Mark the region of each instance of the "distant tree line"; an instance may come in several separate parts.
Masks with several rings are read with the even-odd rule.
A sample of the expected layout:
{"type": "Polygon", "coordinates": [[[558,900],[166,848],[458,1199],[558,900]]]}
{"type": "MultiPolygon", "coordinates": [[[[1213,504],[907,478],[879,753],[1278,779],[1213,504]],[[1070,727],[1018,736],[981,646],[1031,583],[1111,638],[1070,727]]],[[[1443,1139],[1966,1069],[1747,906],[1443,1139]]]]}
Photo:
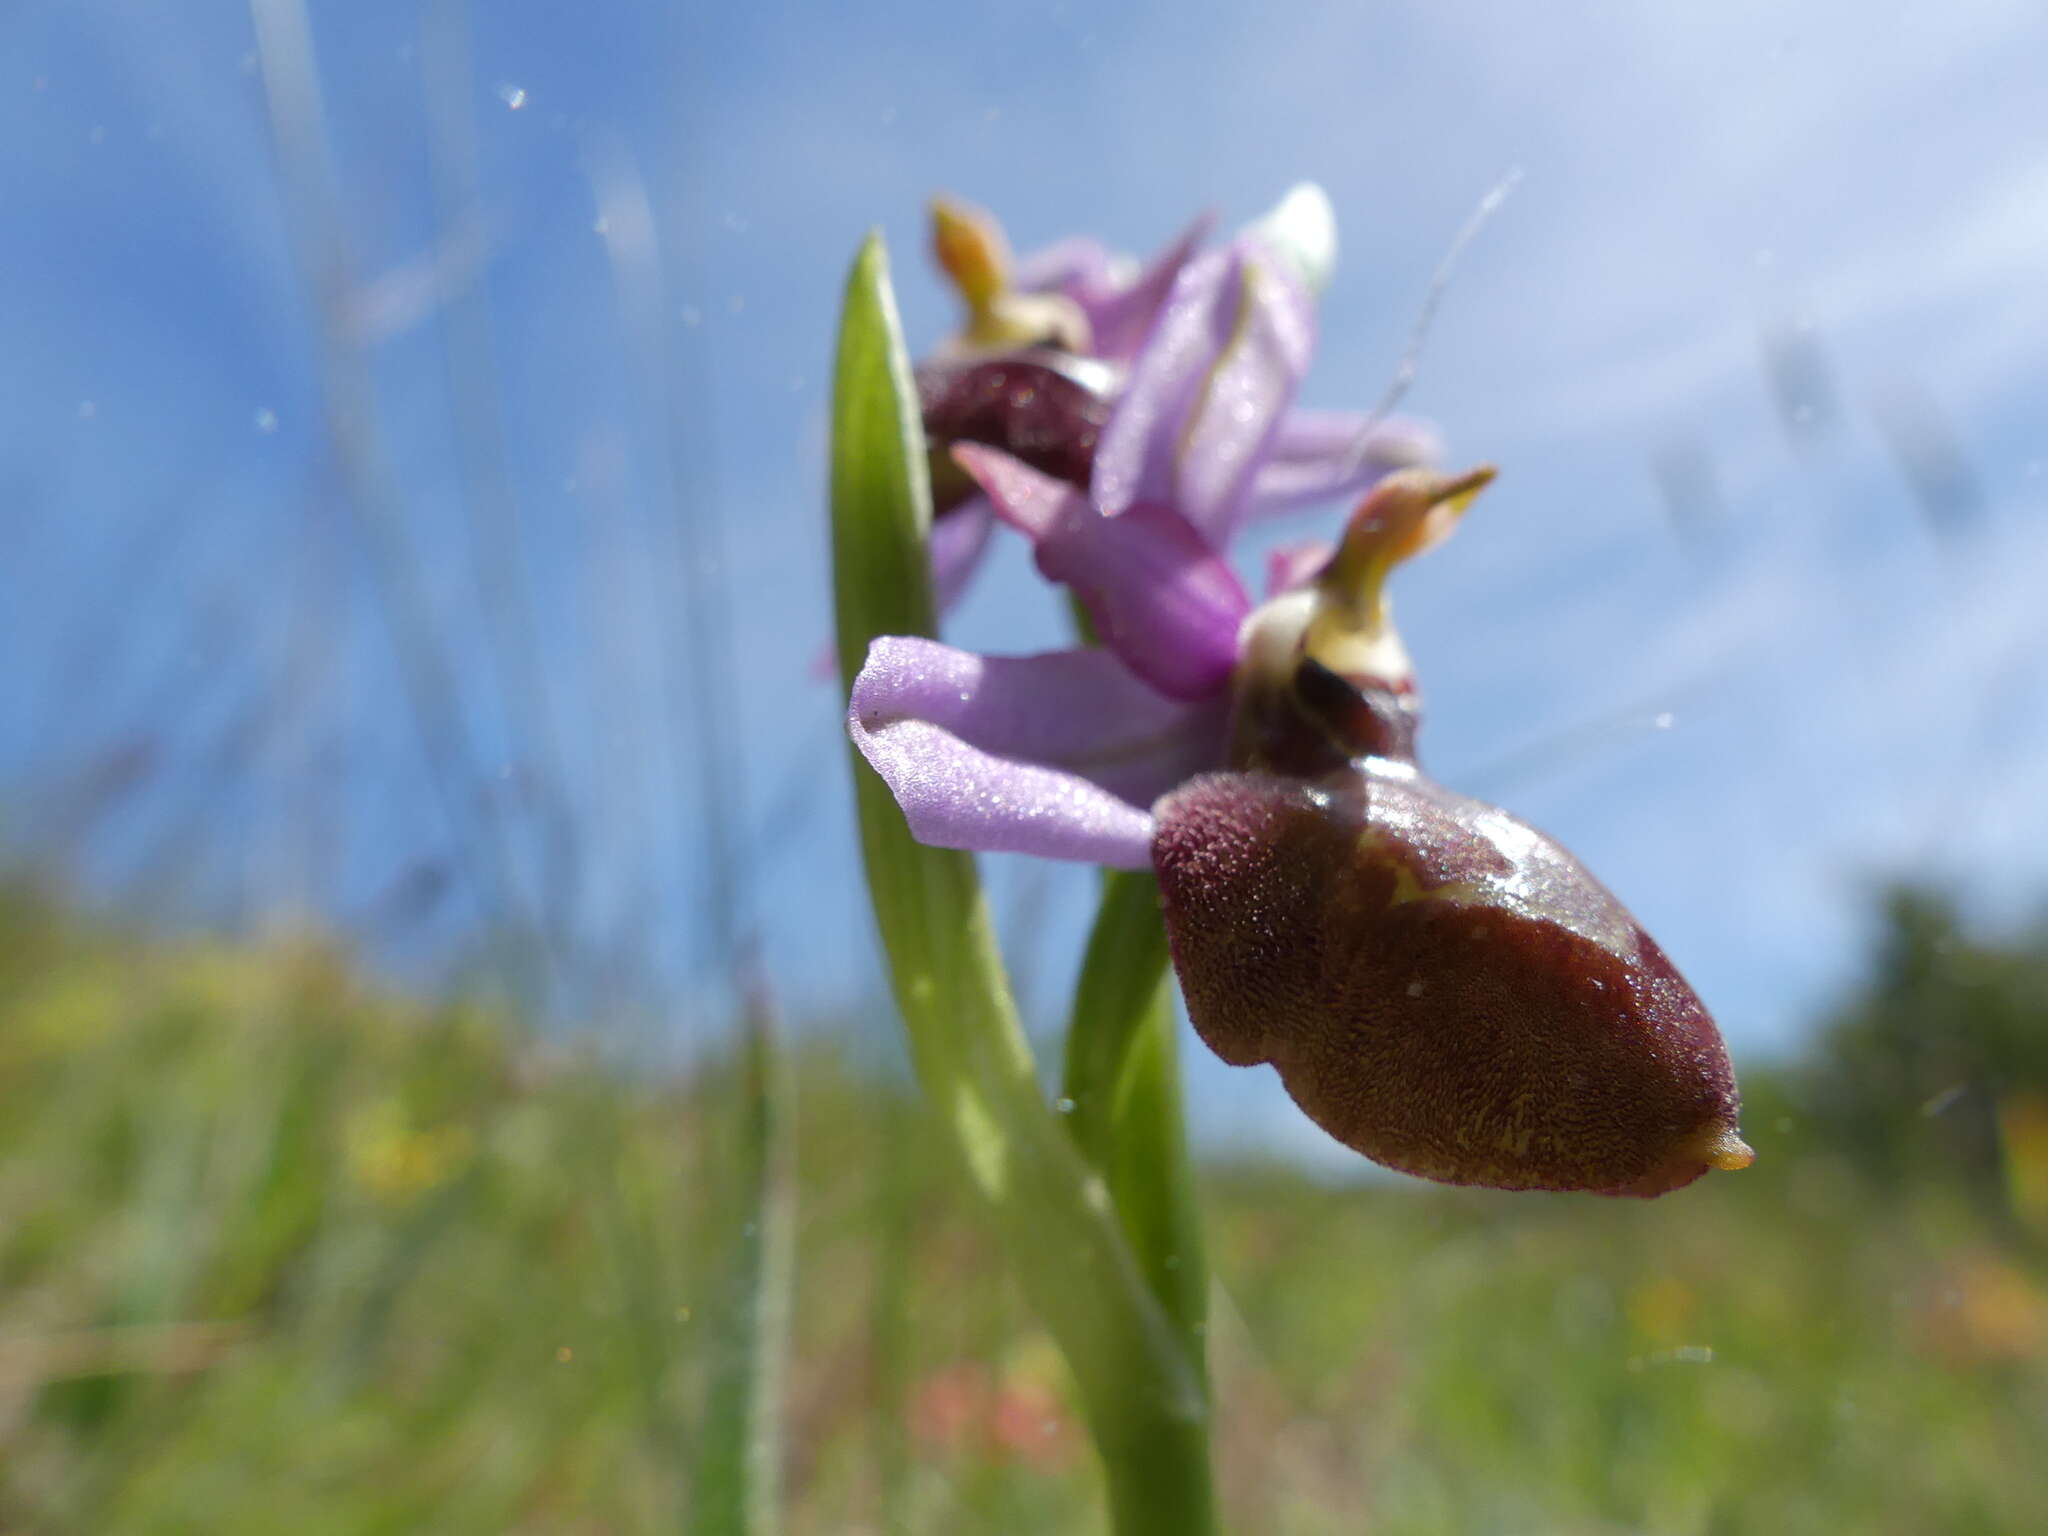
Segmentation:
{"type": "Polygon", "coordinates": [[[1887,1186],[1930,1180],[1959,1185],[2000,1225],[2038,1226],[2048,1214],[2048,915],[2000,936],[1974,932],[1952,897],[1928,886],[1898,885],[1883,894],[1876,933],[1862,979],[1827,1018],[1805,1059],[1763,1086],[1766,1096],[1784,1095],[1811,1144],[1832,1145],[1864,1177],[1887,1186]]]}

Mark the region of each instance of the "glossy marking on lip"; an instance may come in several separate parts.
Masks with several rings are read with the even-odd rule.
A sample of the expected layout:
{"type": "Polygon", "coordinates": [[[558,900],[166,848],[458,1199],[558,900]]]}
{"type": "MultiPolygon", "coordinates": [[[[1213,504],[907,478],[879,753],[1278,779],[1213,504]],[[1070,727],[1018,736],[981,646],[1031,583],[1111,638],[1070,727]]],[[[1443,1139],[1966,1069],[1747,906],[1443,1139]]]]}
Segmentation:
{"type": "Polygon", "coordinates": [[[1680,1188],[1710,1169],[1746,1166],[1732,1073],[1710,1018],[1668,959],[1611,895],[1556,843],[1501,811],[1445,792],[1421,776],[1356,771],[1309,785],[1255,772],[1197,778],[1159,803],[1153,851],[1176,965],[1196,1031],[1227,1063],[1273,1065],[1296,1103],[1332,1136],[1386,1166],[1447,1182],[1649,1196],[1680,1188]]]}

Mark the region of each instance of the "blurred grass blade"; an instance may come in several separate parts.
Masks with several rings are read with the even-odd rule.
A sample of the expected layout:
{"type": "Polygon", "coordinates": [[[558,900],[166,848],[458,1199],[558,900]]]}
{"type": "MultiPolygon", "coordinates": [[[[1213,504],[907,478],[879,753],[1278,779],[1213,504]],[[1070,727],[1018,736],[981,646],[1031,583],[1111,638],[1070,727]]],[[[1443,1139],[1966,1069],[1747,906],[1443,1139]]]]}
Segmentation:
{"type": "MultiPolygon", "coordinates": [[[[1121,1233],[1102,1186],[1042,1097],[995,944],[989,915],[971,857],[914,843],[885,785],[853,754],[858,816],[871,896],[918,1076],[993,1218],[1014,1271],[1069,1362],[1106,1473],[1117,1531],[1199,1533],[1214,1529],[1202,1377],[1121,1233]]],[[[921,424],[879,236],[871,235],[857,256],[847,286],[836,366],[831,475],[838,647],[848,688],[876,635],[932,633],[934,616],[925,545],[931,517],[921,424]]]]}
{"type": "Polygon", "coordinates": [[[876,1263],[869,1314],[869,1349],[873,1381],[870,1409],[878,1529],[882,1536],[906,1536],[913,1528],[911,1503],[910,1422],[913,1310],[909,1295],[915,1270],[918,1223],[917,1143],[921,1140],[918,1119],[905,1099],[893,1093],[883,1096],[878,1117],[872,1218],[868,1223],[876,1263]]]}
{"type": "Polygon", "coordinates": [[[1155,879],[1149,872],[1108,871],[1077,987],[1067,1040],[1062,1092],[1072,1107],[1067,1124],[1084,1153],[1107,1179],[1124,1230],[1154,1291],[1199,1369],[1204,1356],[1207,1279],[1197,1202],[1182,1116],[1176,1033],[1167,947],[1155,879]]]}
{"type": "Polygon", "coordinates": [[[766,996],[757,986],[745,1011],[736,1169],[738,1225],[719,1331],[713,1346],[692,1485],[692,1519],[688,1529],[709,1536],[769,1536],[779,1528],[779,1472],[782,1453],[781,1390],[791,1294],[794,1232],[793,1136],[788,1114],[788,1081],[766,996]]]}

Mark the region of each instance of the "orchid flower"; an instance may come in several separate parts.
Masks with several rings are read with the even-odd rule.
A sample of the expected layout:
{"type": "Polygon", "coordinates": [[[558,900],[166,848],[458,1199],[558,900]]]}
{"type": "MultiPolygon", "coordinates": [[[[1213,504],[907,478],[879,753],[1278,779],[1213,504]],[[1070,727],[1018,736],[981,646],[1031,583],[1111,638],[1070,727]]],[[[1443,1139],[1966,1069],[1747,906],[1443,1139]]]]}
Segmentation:
{"type": "MultiPolygon", "coordinates": [[[[1444,539],[1493,471],[1361,473],[1355,423],[1294,413],[1334,244],[1320,193],[1297,193],[1269,220],[1212,253],[1169,252],[1167,294],[1128,356],[984,354],[916,399],[876,236],[850,273],[836,369],[832,494],[838,632],[868,887],[917,1070],[1024,1286],[1072,1367],[1120,1534],[1194,1536],[1216,1529],[1205,1356],[1207,1282],[1165,973],[1172,967],[1199,1037],[1226,1064],[1271,1064],[1295,1102],[1331,1136],[1384,1165],[1452,1183],[1651,1197],[1748,1161],[1727,1052],[1700,1001],[1633,917],[1562,847],[1509,814],[1434,784],[1415,761],[1420,697],[1384,591],[1394,568],[1444,539]],[[1112,866],[1075,987],[1055,1115],[1023,1037],[972,862],[951,850],[1011,850],[1112,866]],[[939,643],[927,568],[948,521],[927,497],[926,456],[954,489],[1030,539],[1039,572],[1067,588],[1099,645],[1029,656],[985,657],[939,643]],[[1369,488],[1333,544],[1280,552],[1256,606],[1225,557],[1235,533],[1279,493],[1312,499],[1369,488]],[[1123,370],[1091,398],[1090,372],[1123,370]]],[[[967,272],[970,343],[1024,317],[1103,347],[1112,273],[1088,248],[1071,247],[1010,301],[1007,256],[967,272]]]]}
{"type": "Polygon", "coordinates": [[[1073,487],[1090,490],[1111,516],[1179,469],[1221,478],[1193,490],[1204,511],[1199,523],[1220,549],[1243,523],[1355,496],[1392,470],[1431,461],[1438,451],[1434,432],[1414,420],[1291,408],[1313,350],[1313,302],[1336,260],[1334,217],[1321,190],[1305,184],[1221,249],[1201,251],[1210,221],[1199,219],[1144,265],[1117,258],[1094,240],[1079,236],[1014,262],[1000,228],[987,213],[942,198],[933,204],[933,254],[963,299],[963,328],[916,371],[920,405],[929,442],[935,515],[931,544],[935,588],[943,610],[958,600],[979,564],[997,520],[992,503],[947,455],[955,442],[992,446],[1073,487]],[[1161,453],[1160,435],[1200,429],[1207,434],[1203,455],[1161,453]],[[1249,407],[1246,426],[1232,437],[1229,413],[1249,407]],[[1284,355],[1271,352],[1278,329],[1286,329],[1284,355]],[[1198,408],[1217,414],[1206,428],[1194,419],[1198,408]],[[1256,293],[1244,288],[1247,270],[1258,272],[1256,293]],[[1252,388],[1271,398],[1253,403],[1243,397],[1252,388]]]}
{"type": "MultiPolygon", "coordinates": [[[[1355,510],[1333,555],[1255,609],[1220,553],[1250,468],[1239,411],[1204,404],[1171,428],[1143,411],[1119,415],[1117,429],[1144,435],[1136,451],[1105,440],[1090,495],[985,447],[953,450],[1005,520],[1031,537],[1041,573],[1070,587],[1091,618],[1102,648],[989,659],[916,637],[878,638],[852,691],[848,730],[922,841],[944,847],[1025,852],[1157,872],[1175,967],[1197,1032],[1226,1063],[1273,1063],[1295,1101],[1331,1135],[1387,1166],[1449,1182],[1655,1196],[1752,1158],[1736,1129],[1738,1100],[1723,1044],[1702,1004],[1635,918],[1558,844],[1505,812],[1432,783],[1414,761],[1419,697],[1383,588],[1393,567],[1441,541],[1492,470],[1455,477],[1414,469],[1386,478],[1355,510]]],[[[1284,304],[1246,323],[1261,333],[1226,401],[1269,416],[1302,335],[1284,304]]]]}

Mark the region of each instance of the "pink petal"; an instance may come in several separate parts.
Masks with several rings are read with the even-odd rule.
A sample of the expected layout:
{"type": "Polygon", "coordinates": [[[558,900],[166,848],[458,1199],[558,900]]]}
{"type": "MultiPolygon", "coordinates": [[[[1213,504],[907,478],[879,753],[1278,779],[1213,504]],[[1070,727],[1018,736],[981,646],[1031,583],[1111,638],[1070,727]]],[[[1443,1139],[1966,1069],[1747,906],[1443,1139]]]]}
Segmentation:
{"type": "Polygon", "coordinates": [[[951,451],[952,459],[982,487],[998,516],[1036,544],[1088,502],[1084,494],[1070,484],[1038,470],[1007,453],[978,443],[956,443],[951,451]]]}
{"type": "Polygon", "coordinates": [[[1205,699],[1223,690],[1237,661],[1237,632],[1251,605],[1236,575],[1186,519],[1165,505],[1140,502],[1116,517],[1103,517],[1082,494],[998,452],[974,445],[958,445],[953,456],[987,491],[999,515],[1033,540],[1036,563],[1044,576],[1068,586],[1085,606],[1100,638],[1140,677],[1171,698],[1205,699]]]}

